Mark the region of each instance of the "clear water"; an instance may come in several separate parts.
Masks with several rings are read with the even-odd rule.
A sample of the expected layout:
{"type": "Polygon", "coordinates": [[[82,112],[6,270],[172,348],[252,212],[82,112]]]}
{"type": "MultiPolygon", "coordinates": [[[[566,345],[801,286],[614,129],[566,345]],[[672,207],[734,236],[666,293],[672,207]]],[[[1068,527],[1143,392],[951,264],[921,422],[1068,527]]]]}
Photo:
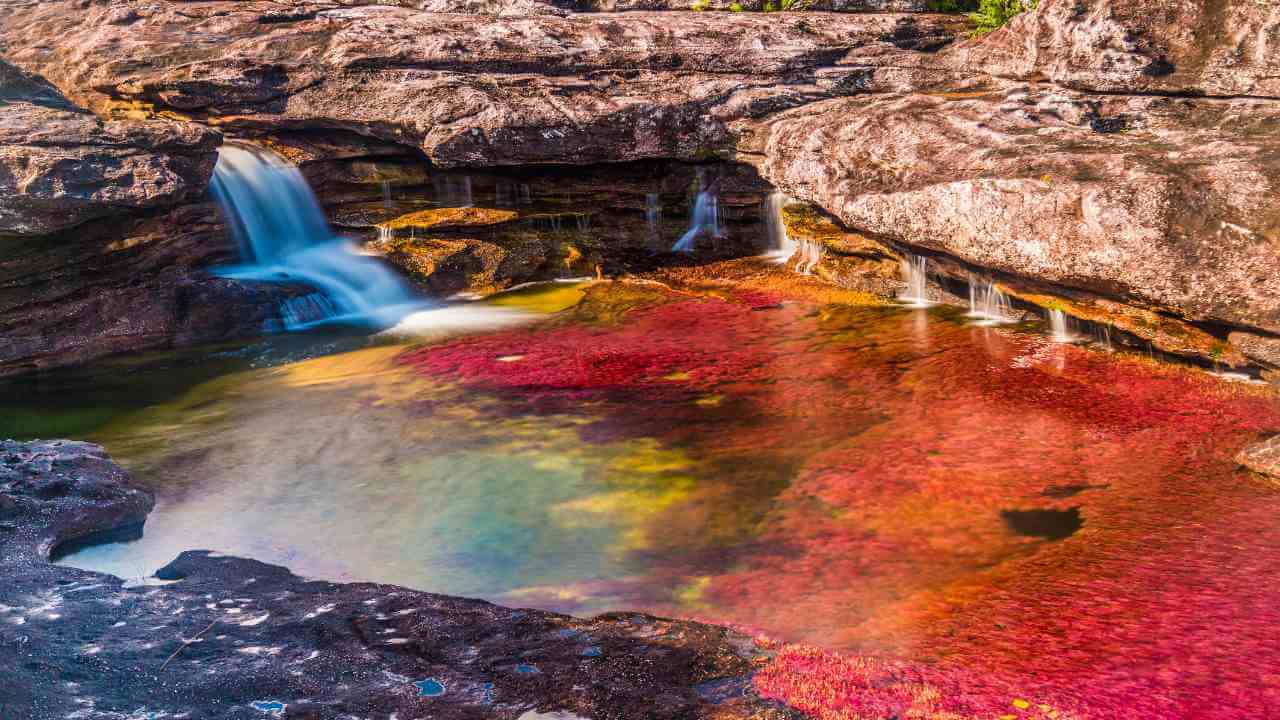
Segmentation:
{"type": "MultiPolygon", "coordinates": [[[[160,499],[140,541],[84,549],[64,562],[132,577],[147,575],[185,549],[204,548],[284,564],[305,575],[342,580],[372,580],[582,614],[626,608],[725,622],[907,668],[925,668],[941,696],[984,705],[967,718],[1017,713],[1014,698],[1051,707],[1061,717],[1236,717],[1279,696],[1280,489],[1240,471],[1232,459],[1242,446],[1280,429],[1280,409],[1270,389],[1225,383],[1200,373],[1066,344],[1019,329],[975,327],[955,308],[918,310],[839,304],[820,292],[694,282],[672,292],[652,283],[553,284],[528,288],[495,301],[541,318],[528,325],[442,331],[432,338],[365,343],[322,337],[295,361],[279,349],[265,362],[248,353],[136,371],[111,385],[35,384],[5,408],[10,434],[72,434],[101,442],[160,499]]],[[[774,689],[783,696],[846,661],[807,654],[774,689]]],[[[760,260],[760,275],[783,271],[760,260]]]]}

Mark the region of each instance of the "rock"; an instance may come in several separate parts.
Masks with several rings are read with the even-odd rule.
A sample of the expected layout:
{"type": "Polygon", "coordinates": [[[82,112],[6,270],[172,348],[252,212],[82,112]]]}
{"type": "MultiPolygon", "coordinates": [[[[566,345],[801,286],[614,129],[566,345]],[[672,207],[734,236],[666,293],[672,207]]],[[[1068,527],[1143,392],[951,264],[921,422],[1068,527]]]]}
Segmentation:
{"type": "Polygon", "coordinates": [[[201,197],[210,178],[220,137],[216,131],[188,124],[161,121],[144,123],[104,122],[75,107],[45,82],[0,60],[0,179],[0,235],[45,235],[78,225],[90,219],[128,211],[169,206],[201,197]]]}
{"type": "Polygon", "coordinates": [[[948,55],[949,66],[960,68],[980,67],[990,75],[1031,81],[1045,79],[1065,87],[1085,91],[1132,94],[1156,93],[1237,97],[1246,96],[1280,98],[1280,8],[1275,3],[1240,0],[1041,0],[1037,10],[1023,15],[986,37],[961,45],[948,55]]]}
{"type": "Polygon", "coordinates": [[[947,44],[961,28],[955,17],[932,15],[781,13],[594,13],[566,17],[505,18],[486,22],[483,34],[476,34],[474,17],[420,12],[400,7],[369,6],[323,10],[311,18],[264,24],[259,18],[273,3],[98,1],[81,10],[79,3],[62,0],[0,20],[0,36],[14,62],[44,75],[70,95],[101,113],[137,113],[190,118],[242,133],[272,133],[305,129],[343,130],[420,149],[435,164],[442,167],[546,163],[583,164],[654,158],[702,159],[733,148],[724,124],[733,117],[823,97],[860,92],[919,66],[919,53],[947,44]],[[131,7],[140,19],[126,27],[109,24],[111,11],[131,7]],[[768,103],[751,93],[770,95],[768,103]]]}
{"type": "Polygon", "coordinates": [[[1280,137],[1270,130],[1280,122],[1280,104],[1265,101],[1095,95],[1013,86],[980,92],[835,99],[784,112],[772,119],[760,162],[764,176],[791,195],[822,205],[849,228],[901,243],[947,253],[969,264],[1178,314],[1186,319],[1280,331],[1280,194],[1280,137]]]}
{"type": "Polygon", "coordinates": [[[749,689],[753,662],[767,654],[747,637],[714,626],[622,612],[585,620],[534,610],[512,610],[487,603],[374,584],[337,584],[304,580],[281,567],[199,551],[185,553],[156,574],[167,585],[130,587],[114,577],[49,564],[46,557],[56,543],[140,521],[152,505],[148,494],[128,487],[128,476],[98,446],[64,441],[20,443],[0,442],[0,516],[18,532],[0,532],[0,669],[6,678],[3,700],[6,716],[50,720],[89,709],[95,717],[261,718],[277,711],[291,717],[347,717],[515,718],[528,711],[598,717],[698,718],[776,720],[799,717],[750,693],[716,693],[703,690],[734,683],[749,689]]]}
{"type": "Polygon", "coordinates": [[[1274,481],[1280,482],[1280,435],[1251,445],[1242,450],[1236,457],[1236,461],[1241,465],[1252,471],[1268,477],[1274,481]]]}

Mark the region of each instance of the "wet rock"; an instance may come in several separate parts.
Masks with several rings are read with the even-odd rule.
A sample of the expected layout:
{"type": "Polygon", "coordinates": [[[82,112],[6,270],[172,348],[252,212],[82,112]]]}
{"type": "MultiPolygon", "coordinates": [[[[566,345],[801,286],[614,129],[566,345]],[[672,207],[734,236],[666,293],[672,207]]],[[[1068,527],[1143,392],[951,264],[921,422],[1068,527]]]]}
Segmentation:
{"type": "Polygon", "coordinates": [[[970,264],[1175,313],[1185,319],[1280,330],[1280,256],[1271,240],[1280,234],[1280,200],[1273,190],[1280,181],[1280,140],[1267,129],[1280,121],[1280,105],[1262,101],[1098,96],[1013,86],[1004,89],[950,96],[933,94],[829,100],[781,114],[772,122],[761,165],[765,176],[793,196],[820,204],[848,227],[908,245],[944,252],[970,264]],[[1097,115],[1142,118],[1124,133],[1098,133],[1090,122],[1097,115]]]}
{"type": "Polygon", "coordinates": [[[128,478],[97,446],[63,441],[20,443],[0,442],[0,514],[17,532],[0,532],[0,670],[6,678],[3,709],[14,717],[48,720],[87,710],[94,716],[258,718],[277,713],[307,717],[380,716],[451,718],[515,718],[529,712],[594,717],[714,718],[788,718],[796,716],[754,695],[748,678],[761,651],[747,638],[718,627],[631,614],[607,615],[587,620],[533,610],[513,610],[482,602],[372,584],[336,584],[303,580],[281,567],[204,552],[186,552],[156,574],[162,585],[127,587],[117,578],[49,564],[45,558],[58,542],[135,521],[152,507],[149,495],[128,487],[128,478]],[[707,692],[708,686],[738,691],[707,692]]]}
{"type": "Polygon", "coordinates": [[[43,80],[0,60],[0,169],[0,236],[26,236],[45,235],[79,225],[87,220],[128,211],[169,206],[201,197],[211,174],[220,135],[212,130],[188,124],[161,121],[145,123],[105,122],[76,107],[43,80]]]}

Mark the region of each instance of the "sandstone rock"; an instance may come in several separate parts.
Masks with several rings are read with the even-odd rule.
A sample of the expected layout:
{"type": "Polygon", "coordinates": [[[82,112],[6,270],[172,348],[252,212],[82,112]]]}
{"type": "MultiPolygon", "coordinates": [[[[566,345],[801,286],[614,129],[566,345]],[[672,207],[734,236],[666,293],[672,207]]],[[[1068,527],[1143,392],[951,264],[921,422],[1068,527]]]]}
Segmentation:
{"type": "Polygon", "coordinates": [[[234,261],[234,248],[211,204],[182,207],[146,218],[104,218],[49,237],[0,241],[0,376],[83,363],[109,354],[152,349],[162,349],[255,336],[279,327],[279,301],[311,290],[297,286],[239,282],[210,276],[208,266],[234,261]]]}
{"type": "Polygon", "coordinates": [[[1028,80],[1044,78],[1066,87],[1089,91],[1132,94],[1157,93],[1220,96],[1280,97],[1280,5],[1252,0],[1041,0],[1036,11],[1017,17],[1005,27],[983,38],[958,47],[946,58],[953,67],[980,68],[991,75],[1028,80]]]}
{"type": "Polygon", "coordinates": [[[198,126],[169,122],[130,123],[104,122],[75,107],[43,81],[0,60],[0,200],[0,235],[44,235],[78,225],[90,219],[124,211],[162,207],[201,197],[212,171],[219,134],[198,126]]]}
{"type": "Polygon", "coordinates": [[[62,441],[23,443],[0,441],[0,621],[15,641],[0,643],[0,672],[4,673],[3,707],[8,717],[53,720],[90,708],[99,717],[136,715],[140,707],[151,715],[199,718],[259,718],[277,711],[290,716],[331,718],[346,715],[452,718],[516,718],[527,711],[566,712],[588,717],[624,717],[782,720],[799,717],[751,693],[752,660],[767,653],[748,638],[716,626],[622,613],[585,620],[534,610],[519,610],[385,585],[312,582],[295,576],[282,567],[202,552],[186,552],[156,574],[170,584],[129,588],[118,578],[47,563],[57,543],[139,522],[151,508],[151,496],[128,486],[128,476],[98,446],[62,441]]]}
{"type": "Polygon", "coordinates": [[[1178,313],[1186,318],[1280,331],[1280,194],[1280,137],[1272,130],[1280,121],[1280,104],[1262,101],[1092,95],[1012,86],[980,93],[929,94],[829,100],[779,114],[771,123],[761,166],[766,177],[791,195],[820,204],[851,228],[910,245],[944,252],[977,266],[1178,313]]]}
{"type": "Polygon", "coordinates": [[[1242,450],[1236,457],[1236,461],[1241,465],[1255,472],[1266,476],[1274,481],[1280,482],[1280,435],[1251,445],[1242,450]]]}
{"type": "Polygon", "coordinates": [[[305,128],[342,129],[419,149],[439,166],[610,162],[649,158],[701,159],[732,146],[721,107],[748,113],[818,97],[865,91],[875,72],[917,67],[918,50],[936,48],[952,39],[959,28],[955,17],[931,15],[780,13],[623,13],[491,20],[477,33],[475,18],[383,6],[332,9],[292,22],[261,22],[262,13],[278,5],[262,3],[95,1],[85,9],[64,0],[0,21],[0,35],[13,62],[42,73],[71,96],[104,113],[118,111],[188,117],[239,132],[271,133],[305,128]],[[735,102],[737,94],[787,85],[787,91],[773,105],[735,102]],[[125,27],[110,24],[110,14],[121,7],[132,8],[140,19],[125,27]]]}

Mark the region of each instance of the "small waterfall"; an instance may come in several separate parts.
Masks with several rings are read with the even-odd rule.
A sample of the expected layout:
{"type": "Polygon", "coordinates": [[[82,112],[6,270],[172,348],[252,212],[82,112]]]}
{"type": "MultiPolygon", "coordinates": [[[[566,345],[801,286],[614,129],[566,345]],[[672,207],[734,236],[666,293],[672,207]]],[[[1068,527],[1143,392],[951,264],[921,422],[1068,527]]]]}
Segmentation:
{"type": "Polygon", "coordinates": [[[385,180],[381,182],[381,188],[384,208],[389,209],[392,207],[391,182],[385,180]]]}
{"type": "Polygon", "coordinates": [[[579,232],[587,232],[590,228],[590,216],[586,215],[576,215],[575,218],[576,225],[579,232]]]}
{"type": "Polygon", "coordinates": [[[321,322],[338,314],[339,310],[324,294],[317,292],[284,300],[278,306],[281,318],[286,328],[297,328],[304,327],[321,322]]]}
{"type": "Polygon", "coordinates": [[[391,227],[383,225],[377,225],[378,235],[378,243],[385,243],[391,241],[395,236],[394,231],[391,227]]]}
{"type": "Polygon", "coordinates": [[[1075,324],[1074,319],[1067,315],[1062,309],[1048,309],[1048,321],[1052,338],[1055,342],[1068,343],[1076,342],[1079,338],[1075,331],[1075,324]]]}
{"type": "Polygon", "coordinates": [[[526,205],[532,204],[532,200],[530,186],[525,183],[521,183],[518,188],[519,194],[519,204],[526,205]]]}
{"type": "Polygon", "coordinates": [[[227,143],[220,150],[211,187],[240,246],[242,264],[220,269],[219,275],[235,279],[306,284],[318,289],[318,296],[304,302],[297,299],[281,304],[281,314],[290,330],[336,320],[383,327],[399,320],[403,315],[422,306],[396,275],[379,261],[359,254],[354,244],[332,233],[310,188],[295,166],[263,149],[227,143]]]}
{"type": "Polygon", "coordinates": [[[649,244],[650,248],[657,249],[662,245],[661,228],[662,213],[658,193],[647,193],[646,198],[645,215],[649,244]]]}
{"type": "Polygon", "coordinates": [[[721,238],[718,203],[716,196],[712,192],[702,191],[696,197],[691,216],[690,227],[671,249],[677,252],[692,252],[697,238],[704,234],[712,238],[721,238]]]}
{"type": "Polygon", "coordinates": [[[978,320],[980,324],[1001,324],[1013,321],[1012,305],[1009,297],[1000,290],[993,281],[970,276],[969,283],[969,310],[968,317],[978,320]]]}
{"type": "Polygon", "coordinates": [[[899,294],[898,299],[903,302],[916,307],[927,307],[935,304],[928,296],[927,257],[907,253],[901,263],[902,277],[907,287],[899,294]]]}
{"type": "MultiPolygon", "coordinates": [[[[798,249],[797,243],[790,238],[787,232],[782,211],[789,198],[779,191],[773,191],[766,197],[764,212],[766,229],[768,236],[768,249],[767,256],[772,258],[779,263],[785,263],[798,249]]],[[[816,264],[816,259],[812,264],[816,264]]]]}
{"type": "Polygon", "coordinates": [[[795,270],[802,275],[811,275],[814,270],[825,254],[825,246],[808,238],[804,238],[799,242],[798,247],[799,252],[795,270]]]}
{"type": "Polygon", "coordinates": [[[1095,342],[1103,347],[1106,351],[1113,351],[1114,348],[1111,336],[1111,325],[1107,324],[1097,324],[1095,331],[1095,342]]]}
{"type": "Polygon", "coordinates": [[[437,175],[433,177],[433,185],[435,189],[436,199],[440,205],[448,207],[473,207],[472,182],[470,176],[437,175]]]}

